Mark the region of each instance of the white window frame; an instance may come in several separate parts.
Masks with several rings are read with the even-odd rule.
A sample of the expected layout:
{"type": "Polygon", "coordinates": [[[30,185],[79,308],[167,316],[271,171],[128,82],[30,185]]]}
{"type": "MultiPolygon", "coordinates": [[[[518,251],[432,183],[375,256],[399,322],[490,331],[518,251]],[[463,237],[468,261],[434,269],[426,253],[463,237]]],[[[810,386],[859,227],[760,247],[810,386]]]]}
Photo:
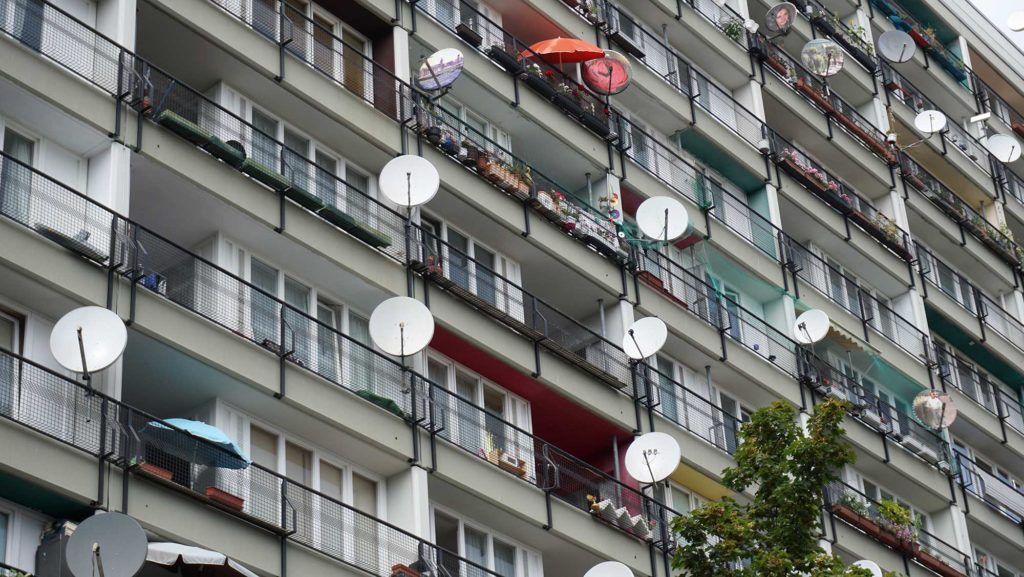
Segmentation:
{"type": "Polygon", "coordinates": [[[483,533],[486,537],[487,562],[485,565],[488,570],[495,572],[493,541],[497,539],[516,548],[516,577],[543,577],[542,556],[539,551],[525,546],[518,541],[495,531],[480,523],[445,506],[431,502],[429,519],[431,542],[437,544],[437,537],[435,521],[437,511],[456,520],[458,524],[458,541],[459,549],[456,553],[462,558],[466,560],[465,537],[465,530],[467,526],[478,532],[483,533]],[[538,560],[538,572],[531,572],[528,559],[531,555],[538,560]]]}

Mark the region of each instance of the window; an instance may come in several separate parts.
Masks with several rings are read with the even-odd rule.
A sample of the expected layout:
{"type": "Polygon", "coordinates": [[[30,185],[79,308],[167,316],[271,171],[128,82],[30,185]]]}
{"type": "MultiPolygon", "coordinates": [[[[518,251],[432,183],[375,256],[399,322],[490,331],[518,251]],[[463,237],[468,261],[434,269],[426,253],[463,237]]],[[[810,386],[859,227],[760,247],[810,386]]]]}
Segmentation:
{"type": "Polygon", "coordinates": [[[719,391],[719,405],[727,417],[723,418],[722,428],[726,450],[730,453],[734,453],[739,443],[738,435],[740,424],[749,422],[752,411],[745,407],[735,398],[723,392],[719,391]],[[727,418],[731,416],[733,419],[727,418]]]}
{"type": "Polygon", "coordinates": [[[7,126],[3,132],[3,151],[5,155],[0,170],[0,213],[20,222],[26,222],[28,218],[28,209],[30,201],[32,178],[32,172],[25,165],[32,166],[34,162],[35,150],[35,141],[7,126]]]}
{"type": "Polygon", "coordinates": [[[459,132],[462,138],[468,139],[481,148],[507,162],[512,160],[509,154],[512,147],[510,135],[499,127],[489,121],[483,116],[450,97],[446,96],[441,99],[441,113],[444,123],[441,129],[450,129],[459,132]]]}
{"type": "MultiPolygon", "coordinates": [[[[883,500],[887,500],[894,501],[910,511],[911,515],[915,522],[919,524],[921,529],[928,532],[930,528],[930,521],[927,515],[914,507],[904,500],[862,476],[858,476],[861,482],[863,494],[876,503],[883,500]]],[[[875,504],[869,503],[869,508],[874,510],[875,504]]],[[[923,535],[921,537],[923,541],[927,537],[923,535]]]]}
{"type": "MultiPolygon", "coordinates": [[[[540,554],[521,546],[510,539],[495,534],[484,527],[462,518],[453,513],[434,506],[432,513],[432,528],[435,544],[443,549],[456,553],[471,563],[485,568],[502,577],[542,577],[543,571],[540,554]]],[[[480,570],[467,563],[463,563],[453,559],[449,556],[442,556],[441,563],[451,577],[468,577],[478,574],[480,570]]]]}

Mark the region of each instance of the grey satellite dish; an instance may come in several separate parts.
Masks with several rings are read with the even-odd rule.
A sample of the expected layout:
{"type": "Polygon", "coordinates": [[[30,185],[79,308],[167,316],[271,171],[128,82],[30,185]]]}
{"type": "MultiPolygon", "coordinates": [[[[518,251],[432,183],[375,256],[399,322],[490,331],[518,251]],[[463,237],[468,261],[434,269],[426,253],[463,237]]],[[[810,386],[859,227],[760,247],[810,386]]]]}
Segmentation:
{"type": "Polygon", "coordinates": [[[585,573],[584,577],[634,577],[632,571],[623,563],[615,561],[608,561],[597,564],[585,573]]]}
{"type": "Polygon", "coordinates": [[[442,90],[451,86],[459,78],[464,66],[464,55],[456,48],[445,48],[432,54],[421,62],[416,78],[416,85],[424,90],[431,91],[442,90]]]}
{"type": "Polygon", "coordinates": [[[376,307],[369,320],[369,332],[374,343],[387,354],[403,357],[418,353],[430,343],[435,329],[433,316],[424,304],[413,298],[398,296],[386,300],[376,307]]]}
{"type": "Polygon", "coordinates": [[[843,67],[845,56],[839,45],[830,39],[820,38],[807,42],[801,50],[801,60],[804,65],[812,74],[823,78],[833,76],[839,73],[843,67]]]}
{"type": "Polygon", "coordinates": [[[50,337],[50,347],[55,360],[63,367],[70,371],[81,374],[88,381],[91,372],[102,370],[114,363],[124,352],[127,341],[127,329],[118,315],[107,309],[96,306],[86,306],[71,311],[63,316],[53,327],[50,337]]]}
{"type": "Polygon", "coordinates": [[[933,429],[947,428],[954,422],[957,416],[957,409],[949,395],[938,390],[933,389],[921,391],[913,400],[913,409],[916,416],[923,424],[933,429]]]}
{"type": "Polygon", "coordinates": [[[879,53],[885,60],[895,63],[904,63],[910,61],[913,57],[916,51],[916,45],[912,37],[908,34],[900,30],[891,30],[880,35],[877,44],[877,49],[879,53]]]}
{"type": "Polygon", "coordinates": [[[689,230],[690,222],[687,210],[678,200],[667,196],[657,196],[648,199],[641,203],[636,212],[636,221],[639,228],[647,237],[659,241],[668,242],[679,238],[689,230]]]}
{"type": "Polygon", "coordinates": [[[1007,25],[1010,30],[1016,32],[1024,31],[1024,11],[1017,11],[1010,14],[1007,19],[1007,25]]]}
{"type": "Polygon", "coordinates": [[[915,128],[923,134],[930,136],[943,130],[947,123],[947,118],[943,113],[936,110],[924,110],[915,117],[914,122],[915,128]]]}
{"type": "Polygon", "coordinates": [[[384,167],[379,176],[379,186],[381,191],[387,199],[399,205],[411,208],[429,202],[436,194],[439,188],[440,180],[438,172],[434,165],[423,157],[412,155],[403,155],[392,159],[384,167]]]}
{"type": "Polygon", "coordinates": [[[627,450],[625,457],[625,465],[628,473],[638,482],[648,484],[661,482],[673,473],[680,463],[681,451],[679,445],[675,439],[666,433],[656,432],[650,432],[636,438],[627,450]]]}
{"type": "Polygon", "coordinates": [[[991,154],[999,161],[1005,163],[1012,163],[1021,157],[1021,145],[1017,139],[1009,135],[995,134],[987,138],[986,147],[991,154]]]}
{"type": "Polygon", "coordinates": [[[883,573],[879,565],[873,561],[867,560],[860,560],[853,563],[853,566],[862,568],[867,570],[871,572],[872,577],[883,577],[883,573]]]}
{"type": "Polygon", "coordinates": [[[826,313],[817,309],[811,309],[801,314],[796,320],[794,324],[794,339],[801,344],[808,345],[816,343],[824,339],[828,332],[830,327],[830,319],[826,313]]]}
{"type": "Polygon", "coordinates": [[[634,360],[642,360],[655,354],[663,347],[667,339],[668,330],[666,324],[660,319],[656,317],[645,317],[634,322],[627,330],[623,337],[622,346],[627,355],[634,360]]]}
{"type": "Polygon", "coordinates": [[[146,559],[147,551],[147,537],[137,521],[128,515],[112,512],[94,515],[79,524],[67,542],[65,559],[68,567],[74,577],[134,577],[141,569],[146,559]]]}

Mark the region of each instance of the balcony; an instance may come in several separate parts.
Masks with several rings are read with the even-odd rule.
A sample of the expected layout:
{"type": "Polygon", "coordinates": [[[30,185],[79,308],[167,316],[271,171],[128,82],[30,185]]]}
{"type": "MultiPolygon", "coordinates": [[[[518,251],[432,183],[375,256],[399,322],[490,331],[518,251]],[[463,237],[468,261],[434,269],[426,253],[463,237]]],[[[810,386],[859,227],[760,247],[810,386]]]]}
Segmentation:
{"type": "Polygon", "coordinates": [[[838,482],[826,488],[826,507],[834,523],[837,518],[864,533],[879,543],[907,557],[936,574],[945,577],[965,577],[973,574],[973,564],[971,555],[961,552],[954,546],[922,528],[892,526],[879,512],[879,503],[844,482],[838,482]]]}
{"type": "Polygon", "coordinates": [[[795,4],[801,13],[807,17],[813,27],[836,42],[867,71],[872,74],[876,71],[878,64],[869,31],[855,31],[817,0],[796,0],[795,4]]]}
{"type": "Polygon", "coordinates": [[[1020,137],[1024,137],[1024,116],[1009,104],[993,89],[975,74],[972,79],[976,88],[976,93],[980,103],[980,109],[985,112],[990,112],[994,118],[998,119],[1006,128],[1020,137]]]}
{"type": "Polygon", "coordinates": [[[914,17],[909,14],[897,0],[871,0],[871,5],[880,12],[897,28],[911,35],[917,45],[924,53],[925,66],[927,67],[929,58],[936,63],[963,88],[968,91],[972,90],[969,71],[960,57],[949,50],[942,42],[938,40],[928,27],[922,25],[914,17]]]}
{"type": "Polygon", "coordinates": [[[979,467],[977,463],[961,453],[956,453],[957,463],[960,470],[960,485],[965,492],[976,497],[997,513],[1015,525],[1020,525],[1024,520],[1024,493],[1010,482],[979,467]]]}

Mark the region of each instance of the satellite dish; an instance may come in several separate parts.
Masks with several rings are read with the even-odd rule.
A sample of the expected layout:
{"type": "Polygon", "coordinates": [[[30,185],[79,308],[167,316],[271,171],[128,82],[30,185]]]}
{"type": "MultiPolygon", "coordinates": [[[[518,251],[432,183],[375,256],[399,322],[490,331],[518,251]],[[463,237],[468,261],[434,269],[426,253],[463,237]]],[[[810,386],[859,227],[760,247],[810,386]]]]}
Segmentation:
{"type": "Polygon", "coordinates": [[[766,30],[776,36],[783,36],[788,35],[795,19],[798,10],[794,4],[787,2],[783,2],[773,7],[767,12],[765,24],[766,30]]]}
{"type": "Polygon", "coordinates": [[[807,345],[816,343],[824,339],[828,332],[830,327],[830,319],[826,313],[817,309],[811,309],[801,314],[796,320],[794,324],[794,338],[801,344],[807,345]]]}
{"type": "Polygon", "coordinates": [[[74,577],[93,577],[100,574],[106,577],[134,577],[141,569],[146,559],[148,546],[146,535],[137,521],[128,515],[112,512],[94,515],[79,524],[68,540],[66,547],[65,559],[68,567],[74,577]]]}
{"type": "Polygon", "coordinates": [[[1009,135],[995,134],[987,138],[986,147],[991,154],[999,161],[1005,163],[1012,163],[1021,157],[1021,146],[1017,139],[1009,135]]]}
{"type": "Polygon", "coordinates": [[[591,60],[581,63],[582,78],[587,87],[598,94],[605,95],[619,94],[629,86],[632,75],[631,66],[626,57],[615,51],[605,51],[604,57],[591,60]]]}
{"type": "Polygon", "coordinates": [[[456,48],[444,48],[432,54],[421,62],[416,78],[416,85],[426,91],[438,91],[449,87],[459,78],[464,66],[464,55],[456,48]]]}
{"type": "Polygon", "coordinates": [[[634,577],[632,572],[624,563],[613,561],[608,561],[597,564],[585,573],[584,577],[634,577]]]}
{"type": "Polygon", "coordinates": [[[923,424],[933,429],[947,428],[954,422],[957,416],[957,409],[949,395],[938,390],[933,389],[921,391],[913,400],[913,409],[916,416],[923,424]]]}
{"type": "Polygon", "coordinates": [[[830,39],[821,38],[808,41],[801,51],[801,60],[805,67],[813,74],[819,77],[827,77],[834,76],[842,69],[845,57],[839,45],[830,39]]]}
{"type": "Polygon", "coordinates": [[[90,373],[107,368],[123,354],[127,341],[127,328],[117,314],[105,308],[96,306],[86,306],[71,311],[63,316],[53,327],[50,337],[50,346],[53,356],[61,366],[73,372],[82,374],[87,380],[90,373]]]}
{"type": "Polygon", "coordinates": [[[892,30],[882,33],[877,42],[877,48],[880,55],[889,62],[898,63],[904,63],[910,61],[913,57],[916,51],[916,45],[912,37],[904,31],[898,30],[892,30]]]}
{"type": "Polygon", "coordinates": [[[924,110],[915,117],[914,122],[915,128],[920,132],[926,135],[930,136],[943,130],[947,123],[947,118],[942,112],[935,110],[924,110]]]}
{"type": "Polygon", "coordinates": [[[873,561],[867,560],[860,560],[853,563],[852,566],[861,568],[866,569],[870,571],[873,577],[883,577],[883,573],[879,565],[873,561]]]}
{"type": "Polygon", "coordinates": [[[1024,31],[1024,11],[1018,11],[1010,14],[1007,19],[1007,25],[1010,30],[1016,32],[1024,31]]]}
{"type": "Polygon", "coordinates": [[[657,317],[645,317],[634,322],[627,330],[623,337],[623,349],[630,358],[636,360],[642,360],[658,352],[664,345],[667,339],[668,332],[666,324],[657,317]]]}
{"type": "Polygon", "coordinates": [[[418,353],[430,343],[434,330],[434,319],[429,310],[418,300],[408,297],[398,296],[386,300],[376,307],[369,320],[369,332],[374,343],[387,354],[403,357],[418,353]]]}
{"type": "Polygon", "coordinates": [[[626,451],[625,462],[627,472],[638,482],[647,484],[660,482],[673,473],[680,463],[681,453],[679,445],[674,438],[665,433],[657,432],[650,432],[636,438],[626,451]]]}
{"type": "Polygon", "coordinates": [[[412,155],[401,155],[390,160],[384,167],[379,176],[379,186],[381,191],[387,199],[401,206],[410,207],[418,206],[429,202],[436,194],[439,188],[440,180],[438,172],[434,165],[423,157],[412,155]]]}
{"type": "Polygon", "coordinates": [[[690,223],[687,209],[677,200],[668,196],[656,196],[643,201],[636,211],[636,222],[641,231],[649,238],[665,242],[677,239],[688,231],[690,223]]]}

